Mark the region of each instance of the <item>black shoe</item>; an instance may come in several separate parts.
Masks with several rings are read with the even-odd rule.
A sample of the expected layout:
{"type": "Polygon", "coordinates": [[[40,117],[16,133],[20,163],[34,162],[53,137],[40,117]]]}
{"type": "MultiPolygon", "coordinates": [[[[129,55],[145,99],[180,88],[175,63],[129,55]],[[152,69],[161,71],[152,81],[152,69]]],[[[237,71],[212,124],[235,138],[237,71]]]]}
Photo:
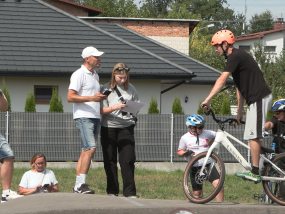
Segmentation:
{"type": "Polygon", "coordinates": [[[79,188],[76,189],[78,190],[73,190],[74,193],[89,194],[94,194],[95,193],[94,190],[92,190],[89,188],[88,187],[86,184],[82,184],[79,188]]]}

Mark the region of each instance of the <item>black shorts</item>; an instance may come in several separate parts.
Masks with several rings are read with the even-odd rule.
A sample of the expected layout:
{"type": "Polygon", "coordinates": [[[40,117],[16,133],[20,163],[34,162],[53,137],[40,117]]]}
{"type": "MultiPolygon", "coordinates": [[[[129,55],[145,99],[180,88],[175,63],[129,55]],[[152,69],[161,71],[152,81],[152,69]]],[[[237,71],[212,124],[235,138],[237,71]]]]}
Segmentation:
{"type": "MultiPolygon", "coordinates": [[[[191,184],[192,186],[193,191],[195,191],[202,190],[203,184],[197,184],[195,180],[195,176],[198,171],[200,171],[201,167],[192,167],[192,169],[190,173],[191,184]]],[[[220,178],[220,176],[215,166],[214,166],[210,175],[209,180],[211,183],[215,180],[216,180],[220,178]]],[[[207,164],[206,167],[209,167],[210,164],[207,164]]]]}

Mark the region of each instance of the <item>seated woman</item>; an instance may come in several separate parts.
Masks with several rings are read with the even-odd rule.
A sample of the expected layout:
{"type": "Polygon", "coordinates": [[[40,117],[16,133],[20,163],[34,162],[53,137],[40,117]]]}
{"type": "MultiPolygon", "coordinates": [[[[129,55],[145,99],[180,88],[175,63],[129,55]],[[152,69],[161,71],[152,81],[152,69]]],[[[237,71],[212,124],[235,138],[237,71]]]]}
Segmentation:
{"type": "Polygon", "coordinates": [[[30,166],[31,164],[32,169],[24,173],[24,174],[19,185],[19,194],[22,195],[27,195],[35,193],[43,193],[54,192],[58,192],[58,182],[54,174],[51,170],[46,169],[46,163],[47,165],[46,159],[43,153],[38,152],[34,154],[30,161],[30,166]]]}

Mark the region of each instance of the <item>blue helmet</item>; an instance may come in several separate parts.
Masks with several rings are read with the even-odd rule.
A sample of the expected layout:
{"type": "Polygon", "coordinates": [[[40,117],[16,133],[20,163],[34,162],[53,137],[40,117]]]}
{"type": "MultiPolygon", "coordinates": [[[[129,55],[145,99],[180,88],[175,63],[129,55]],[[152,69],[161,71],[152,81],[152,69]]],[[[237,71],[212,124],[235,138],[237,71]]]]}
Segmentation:
{"type": "Polygon", "coordinates": [[[191,115],[186,118],[186,126],[188,127],[193,126],[197,126],[205,123],[205,121],[203,117],[199,115],[195,114],[191,115]]]}
{"type": "Polygon", "coordinates": [[[285,111],[285,99],[280,99],[275,102],[274,103],[272,106],[271,110],[275,112],[281,111],[285,111]]]}

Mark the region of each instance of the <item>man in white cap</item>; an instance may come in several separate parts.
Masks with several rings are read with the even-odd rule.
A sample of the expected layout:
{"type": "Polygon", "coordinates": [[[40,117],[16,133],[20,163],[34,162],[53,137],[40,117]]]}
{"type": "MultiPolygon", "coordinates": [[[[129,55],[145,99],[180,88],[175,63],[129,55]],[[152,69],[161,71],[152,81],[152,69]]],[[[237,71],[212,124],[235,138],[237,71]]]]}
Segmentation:
{"type": "Polygon", "coordinates": [[[94,190],[91,190],[86,184],[86,177],[90,167],[91,160],[95,152],[98,141],[98,137],[100,126],[100,101],[104,100],[108,97],[100,93],[99,77],[95,70],[95,68],[100,66],[101,55],[105,53],[99,51],[93,47],[87,47],[82,51],[83,65],[79,69],[72,74],[68,91],[67,98],[68,102],[73,102],[73,115],[77,128],[79,129],[82,142],[82,150],[76,168],[76,182],[72,192],[76,193],[89,194],[94,194],[94,190]]]}

